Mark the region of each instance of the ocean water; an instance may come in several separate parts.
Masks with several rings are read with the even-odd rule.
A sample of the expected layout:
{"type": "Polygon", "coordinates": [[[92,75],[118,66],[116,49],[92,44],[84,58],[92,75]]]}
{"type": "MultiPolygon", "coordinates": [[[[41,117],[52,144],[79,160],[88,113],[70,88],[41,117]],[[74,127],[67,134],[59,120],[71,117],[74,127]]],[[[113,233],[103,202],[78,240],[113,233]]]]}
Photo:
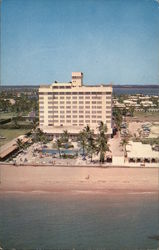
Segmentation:
{"type": "Polygon", "coordinates": [[[157,249],[159,242],[148,237],[159,234],[159,213],[158,194],[154,193],[134,192],[126,193],[115,193],[78,191],[72,192],[62,192],[42,193],[38,192],[28,193],[8,193],[0,195],[0,244],[6,249],[44,249],[48,250],[59,249],[98,249],[105,250],[150,249],[157,249]]]}

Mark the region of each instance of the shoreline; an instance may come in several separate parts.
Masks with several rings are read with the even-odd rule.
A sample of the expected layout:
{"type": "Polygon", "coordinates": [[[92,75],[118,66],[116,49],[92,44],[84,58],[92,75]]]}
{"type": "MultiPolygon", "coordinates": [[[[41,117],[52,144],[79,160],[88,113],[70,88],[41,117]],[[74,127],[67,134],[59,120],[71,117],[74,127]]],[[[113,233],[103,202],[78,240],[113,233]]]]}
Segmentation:
{"type": "Polygon", "coordinates": [[[83,167],[64,167],[60,166],[56,167],[45,167],[45,171],[43,167],[21,167],[5,166],[0,165],[0,193],[9,192],[72,192],[76,191],[83,192],[97,192],[106,193],[135,192],[133,191],[142,192],[159,192],[159,169],[155,168],[117,168],[113,167],[107,168],[83,167]]]}

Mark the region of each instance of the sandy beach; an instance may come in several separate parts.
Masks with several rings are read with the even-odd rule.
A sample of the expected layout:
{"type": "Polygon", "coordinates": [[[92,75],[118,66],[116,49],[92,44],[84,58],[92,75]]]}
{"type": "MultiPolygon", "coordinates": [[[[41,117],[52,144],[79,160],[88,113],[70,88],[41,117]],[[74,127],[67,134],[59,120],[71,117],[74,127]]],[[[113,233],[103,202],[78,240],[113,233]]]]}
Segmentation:
{"type": "Polygon", "coordinates": [[[159,191],[159,169],[155,168],[134,168],[109,168],[75,167],[25,167],[20,167],[0,165],[0,169],[0,192],[9,191],[50,191],[54,192],[59,191],[82,190],[89,190],[120,191],[129,190],[133,191],[137,190],[146,191],[159,191]]]}

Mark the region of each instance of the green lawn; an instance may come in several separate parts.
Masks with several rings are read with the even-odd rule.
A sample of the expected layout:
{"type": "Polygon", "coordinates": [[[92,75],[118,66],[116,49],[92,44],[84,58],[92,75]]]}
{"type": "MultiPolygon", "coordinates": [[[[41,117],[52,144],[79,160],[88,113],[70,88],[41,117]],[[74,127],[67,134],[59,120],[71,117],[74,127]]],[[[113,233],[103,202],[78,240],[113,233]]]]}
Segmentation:
{"type": "Polygon", "coordinates": [[[1,146],[15,138],[21,135],[23,135],[31,130],[27,129],[0,129],[0,135],[6,137],[6,139],[0,139],[0,146],[1,146]]]}

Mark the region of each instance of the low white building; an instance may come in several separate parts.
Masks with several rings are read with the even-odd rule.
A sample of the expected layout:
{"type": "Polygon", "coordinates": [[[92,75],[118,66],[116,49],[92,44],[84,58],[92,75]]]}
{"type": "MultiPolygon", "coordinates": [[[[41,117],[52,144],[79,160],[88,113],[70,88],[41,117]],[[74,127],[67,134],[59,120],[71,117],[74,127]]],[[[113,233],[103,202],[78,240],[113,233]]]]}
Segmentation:
{"type": "Polygon", "coordinates": [[[155,163],[159,162],[159,153],[156,151],[152,150],[152,149],[151,145],[147,144],[143,144],[140,142],[136,142],[130,141],[128,145],[126,146],[127,156],[129,162],[142,162],[155,163]]]}

